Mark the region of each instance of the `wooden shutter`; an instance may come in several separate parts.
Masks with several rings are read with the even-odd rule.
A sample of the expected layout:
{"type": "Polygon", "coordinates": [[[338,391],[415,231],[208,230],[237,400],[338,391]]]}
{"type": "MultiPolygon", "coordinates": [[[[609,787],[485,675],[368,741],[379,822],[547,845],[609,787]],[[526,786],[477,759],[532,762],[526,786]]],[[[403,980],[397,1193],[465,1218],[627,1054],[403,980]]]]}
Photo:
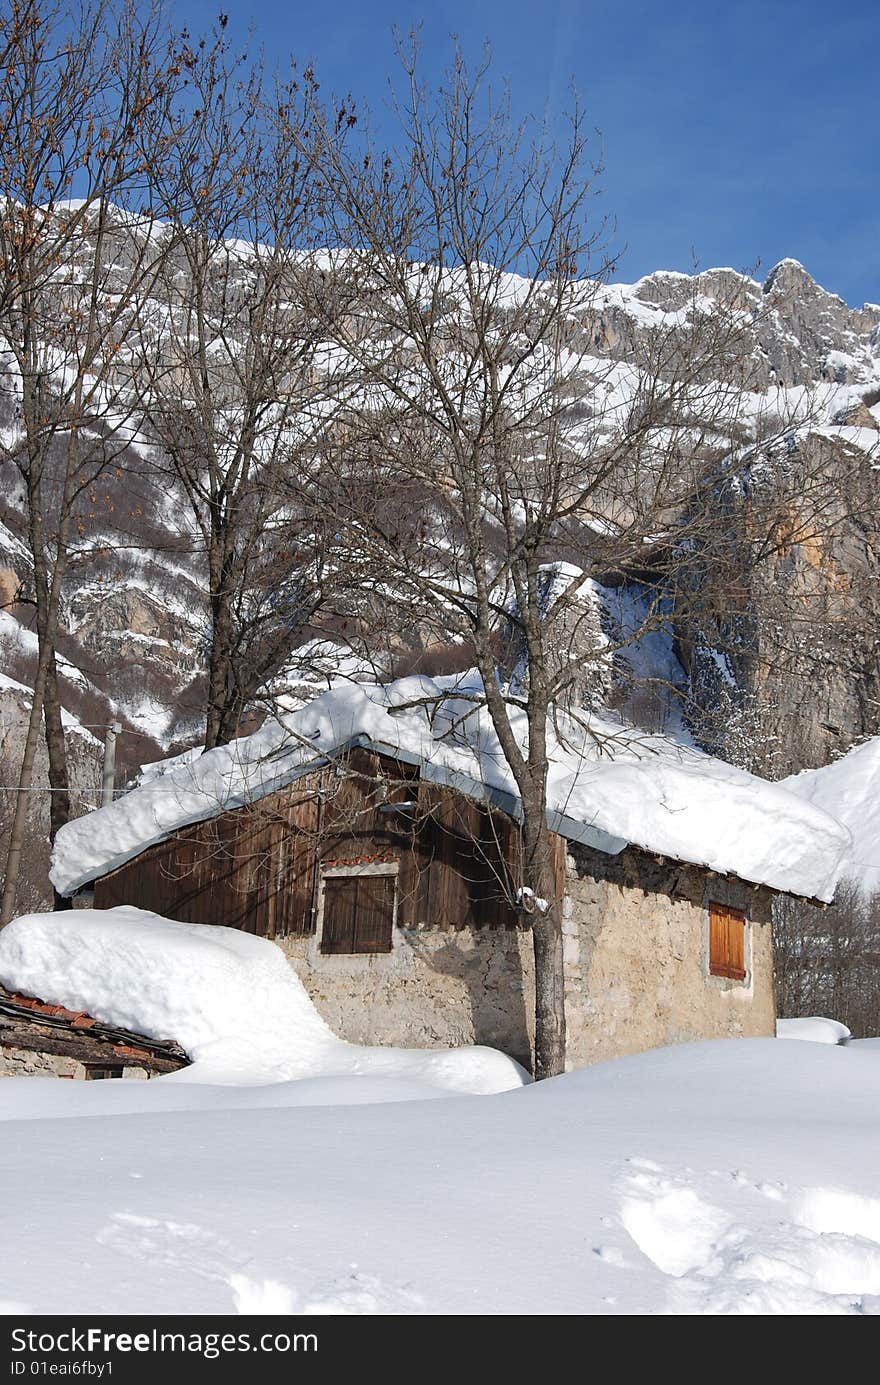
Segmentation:
{"type": "Polygon", "coordinates": [[[744,980],[746,976],[744,961],[745,915],[742,911],[713,901],[709,906],[709,974],[736,980],[744,980]]]}
{"type": "Polygon", "coordinates": [[[385,953],[392,950],[394,905],[396,877],[390,874],[365,874],[328,878],[324,879],[323,912],[320,949],[323,954],[385,953]]]}
{"type": "Polygon", "coordinates": [[[355,949],[355,929],[358,876],[326,878],[323,887],[323,922],[320,949],[323,954],[353,953],[355,949]]]}
{"type": "Polygon", "coordinates": [[[366,875],[357,877],[357,895],[355,929],[355,946],[353,950],[359,953],[383,953],[392,951],[392,936],[396,877],[390,874],[378,875],[366,875]]]}

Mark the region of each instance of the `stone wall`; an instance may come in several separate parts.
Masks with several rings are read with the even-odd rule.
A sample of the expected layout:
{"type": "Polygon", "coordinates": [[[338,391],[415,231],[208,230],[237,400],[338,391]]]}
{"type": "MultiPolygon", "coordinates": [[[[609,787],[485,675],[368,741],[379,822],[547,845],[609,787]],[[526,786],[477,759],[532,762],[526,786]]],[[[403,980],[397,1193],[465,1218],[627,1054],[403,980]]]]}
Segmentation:
{"type": "Polygon", "coordinates": [[[396,928],[392,953],[372,956],[322,956],[314,937],[290,937],[278,940],[324,1019],[340,1037],[356,1043],[425,1047],[484,1044],[499,1048],[530,1068],[534,1021],[534,965],[530,930],[502,928],[488,929],[396,928]]]}
{"type": "MultiPolygon", "coordinates": [[[[80,1080],[86,1077],[87,1065],[72,1057],[3,1044],[0,1048],[0,1078],[19,1076],[42,1076],[80,1080]]],[[[150,1075],[143,1067],[127,1066],[123,1070],[123,1079],[147,1079],[150,1075]]],[[[115,1067],[119,1065],[114,1063],[112,1057],[108,1057],[106,1064],[93,1066],[115,1067]]]]}
{"type": "Polygon", "coordinates": [[[61,1078],[80,1078],[84,1076],[84,1066],[77,1060],[70,1057],[38,1052],[22,1048],[3,1046],[0,1050],[0,1078],[16,1076],[45,1076],[61,1078]]]}
{"type": "Polygon", "coordinates": [[[704,1038],[773,1035],[775,1022],[769,891],[713,876],[704,870],[671,862],[658,863],[632,848],[613,858],[570,843],[567,870],[564,933],[569,1068],[655,1047],[704,1038]],[[739,982],[708,975],[708,904],[711,899],[743,910],[746,916],[746,980],[739,982]]]}
{"type": "MultiPolygon", "coordinates": [[[[571,844],[564,907],[564,938],[569,1068],[655,1047],[700,1038],[772,1035],[775,1024],[769,891],[711,876],[706,870],[654,860],[632,848],[613,858],[571,844]],[[747,916],[746,981],[736,982],[708,975],[708,905],[710,898],[743,909],[747,916]]],[[[484,1044],[499,1048],[530,1068],[534,1028],[534,967],[531,933],[526,929],[395,929],[392,953],[372,956],[322,956],[315,937],[290,937],[278,940],[322,1016],[339,1036],[356,1043],[426,1047],[484,1044]]]]}

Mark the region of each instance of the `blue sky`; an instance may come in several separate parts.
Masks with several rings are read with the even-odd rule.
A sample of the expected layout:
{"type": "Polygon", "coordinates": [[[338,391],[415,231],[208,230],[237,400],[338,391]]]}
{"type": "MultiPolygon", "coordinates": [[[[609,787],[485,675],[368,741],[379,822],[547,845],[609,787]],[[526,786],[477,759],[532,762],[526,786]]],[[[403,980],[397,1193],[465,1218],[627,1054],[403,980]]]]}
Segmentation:
{"type": "MultiPolygon", "coordinates": [[[[515,106],[520,113],[563,110],[572,77],[605,151],[601,207],[617,221],[616,246],[624,248],[617,278],[629,281],[656,268],[726,265],[754,270],[759,278],[786,254],[801,260],[819,282],[854,304],[880,301],[880,99],[880,3],[876,0],[716,0],[603,0],[433,0],[337,0],[324,4],[279,0],[228,1],[230,28],[238,38],[252,25],[270,61],[289,51],[314,62],[326,91],[349,91],[379,111],[394,62],[390,29],[422,23],[425,76],[440,73],[449,55],[449,36],[457,33],[467,52],[477,54],[486,38],[492,45],[494,74],[510,78],[515,106]]],[[[198,30],[208,27],[221,6],[208,0],[177,0],[172,13],[198,30]]]]}

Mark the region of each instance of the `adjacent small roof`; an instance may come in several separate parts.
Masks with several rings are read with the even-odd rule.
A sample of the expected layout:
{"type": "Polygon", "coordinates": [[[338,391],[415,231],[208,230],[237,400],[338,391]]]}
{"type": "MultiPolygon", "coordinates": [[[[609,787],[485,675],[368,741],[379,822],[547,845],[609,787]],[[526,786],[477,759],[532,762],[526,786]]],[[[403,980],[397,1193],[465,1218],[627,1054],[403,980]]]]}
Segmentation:
{"type": "MultiPolygon", "coordinates": [[[[55,838],[50,879],[67,896],[185,826],[258,800],[357,745],[418,766],[423,777],[521,816],[519,793],[492,726],[476,674],[439,679],[412,676],[387,685],[338,684],[294,713],[266,724],[255,734],[198,756],[188,755],[109,805],[64,826],[55,838]]],[[[851,839],[848,831],[827,813],[780,787],[675,741],[596,716],[573,717],[561,714],[549,721],[548,827],[567,838],[615,855],[629,845],[801,896],[830,900],[851,839]]],[[[528,742],[525,713],[511,707],[512,724],[522,746],[528,742]]]]}
{"type": "Polygon", "coordinates": [[[187,1054],[172,1040],[157,1040],[128,1029],[103,1023],[86,1012],[43,1001],[0,985],[0,1048],[23,1048],[27,1050],[74,1057],[85,1063],[127,1067],[145,1067],[154,1072],[173,1072],[188,1064],[187,1054]]]}

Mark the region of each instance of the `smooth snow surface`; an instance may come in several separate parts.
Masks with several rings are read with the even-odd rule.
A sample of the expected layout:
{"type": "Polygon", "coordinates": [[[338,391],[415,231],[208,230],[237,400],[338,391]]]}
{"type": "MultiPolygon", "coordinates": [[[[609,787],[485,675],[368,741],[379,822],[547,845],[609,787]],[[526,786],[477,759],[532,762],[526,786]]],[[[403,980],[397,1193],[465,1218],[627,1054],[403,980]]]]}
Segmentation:
{"type": "Polygon", "coordinates": [[[857,746],[838,760],[823,768],[805,771],[781,781],[785,788],[833,816],[849,829],[853,840],[844,864],[843,873],[865,896],[880,894],[880,737],[875,737],[857,746]]]}
{"type": "Polygon", "coordinates": [[[0,1300],[39,1313],[144,1313],[505,1314],[879,1315],[880,1306],[880,1048],[867,1044],[840,1047],[764,1040],[706,1041],[622,1059],[496,1096],[345,1105],[363,1078],[338,1078],[338,1105],[297,1107],[290,1096],[307,1082],[250,1088],[197,1086],[168,1081],[81,1083],[22,1078],[0,1081],[5,1185],[0,1300]]]}
{"type": "MultiPolygon", "coordinates": [[[[280,721],[268,723],[253,735],[181,763],[104,808],[63,826],[54,843],[51,878],[59,892],[69,894],[182,826],[211,817],[276,790],[354,741],[421,766],[424,775],[517,813],[519,803],[516,786],[490,722],[475,675],[441,679],[409,677],[386,686],[337,686],[280,721]]],[[[613,854],[629,844],[808,897],[831,899],[842,859],[851,846],[849,833],[825,812],[782,788],[663,736],[652,735],[594,716],[578,723],[560,714],[557,728],[549,721],[548,825],[554,830],[613,854]]],[[[527,741],[524,713],[511,711],[519,740],[527,741]]]]}
{"type": "MultiPolygon", "coordinates": [[[[354,1100],[397,1099],[395,1083],[403,1083],[403,1097],[413,1096],[412,1086],[483,1094],[506,1090],[529,1080],[523,1069],[504,1054],[486,1047],[415,1050],[360,1046],[340,1041],[318,1014],[298,978],[275,943],[237,930],[169,921],[145,910],[125,908],[24,915],[0,931],[0,982],[12,989],[157,1039],[174,1039],[193,1060],[192,1065],[158,1081],[263,1084],[363,1074],[378,1081],[354,1100]]],[[[335,1100],[333,1092],[320,1084],[314,1089],[318,1103],[335,1100]]]]}
{"type": "Polygon", "coordinates": [[[821,1017],[803,1017],[791,1019],[781,1019],[777,1021],[776,1028],[777,1038],[799,1040],[837,1045],[847,1043],[851,1038],[851,1031],[840,1022],[821,1017]]]}

